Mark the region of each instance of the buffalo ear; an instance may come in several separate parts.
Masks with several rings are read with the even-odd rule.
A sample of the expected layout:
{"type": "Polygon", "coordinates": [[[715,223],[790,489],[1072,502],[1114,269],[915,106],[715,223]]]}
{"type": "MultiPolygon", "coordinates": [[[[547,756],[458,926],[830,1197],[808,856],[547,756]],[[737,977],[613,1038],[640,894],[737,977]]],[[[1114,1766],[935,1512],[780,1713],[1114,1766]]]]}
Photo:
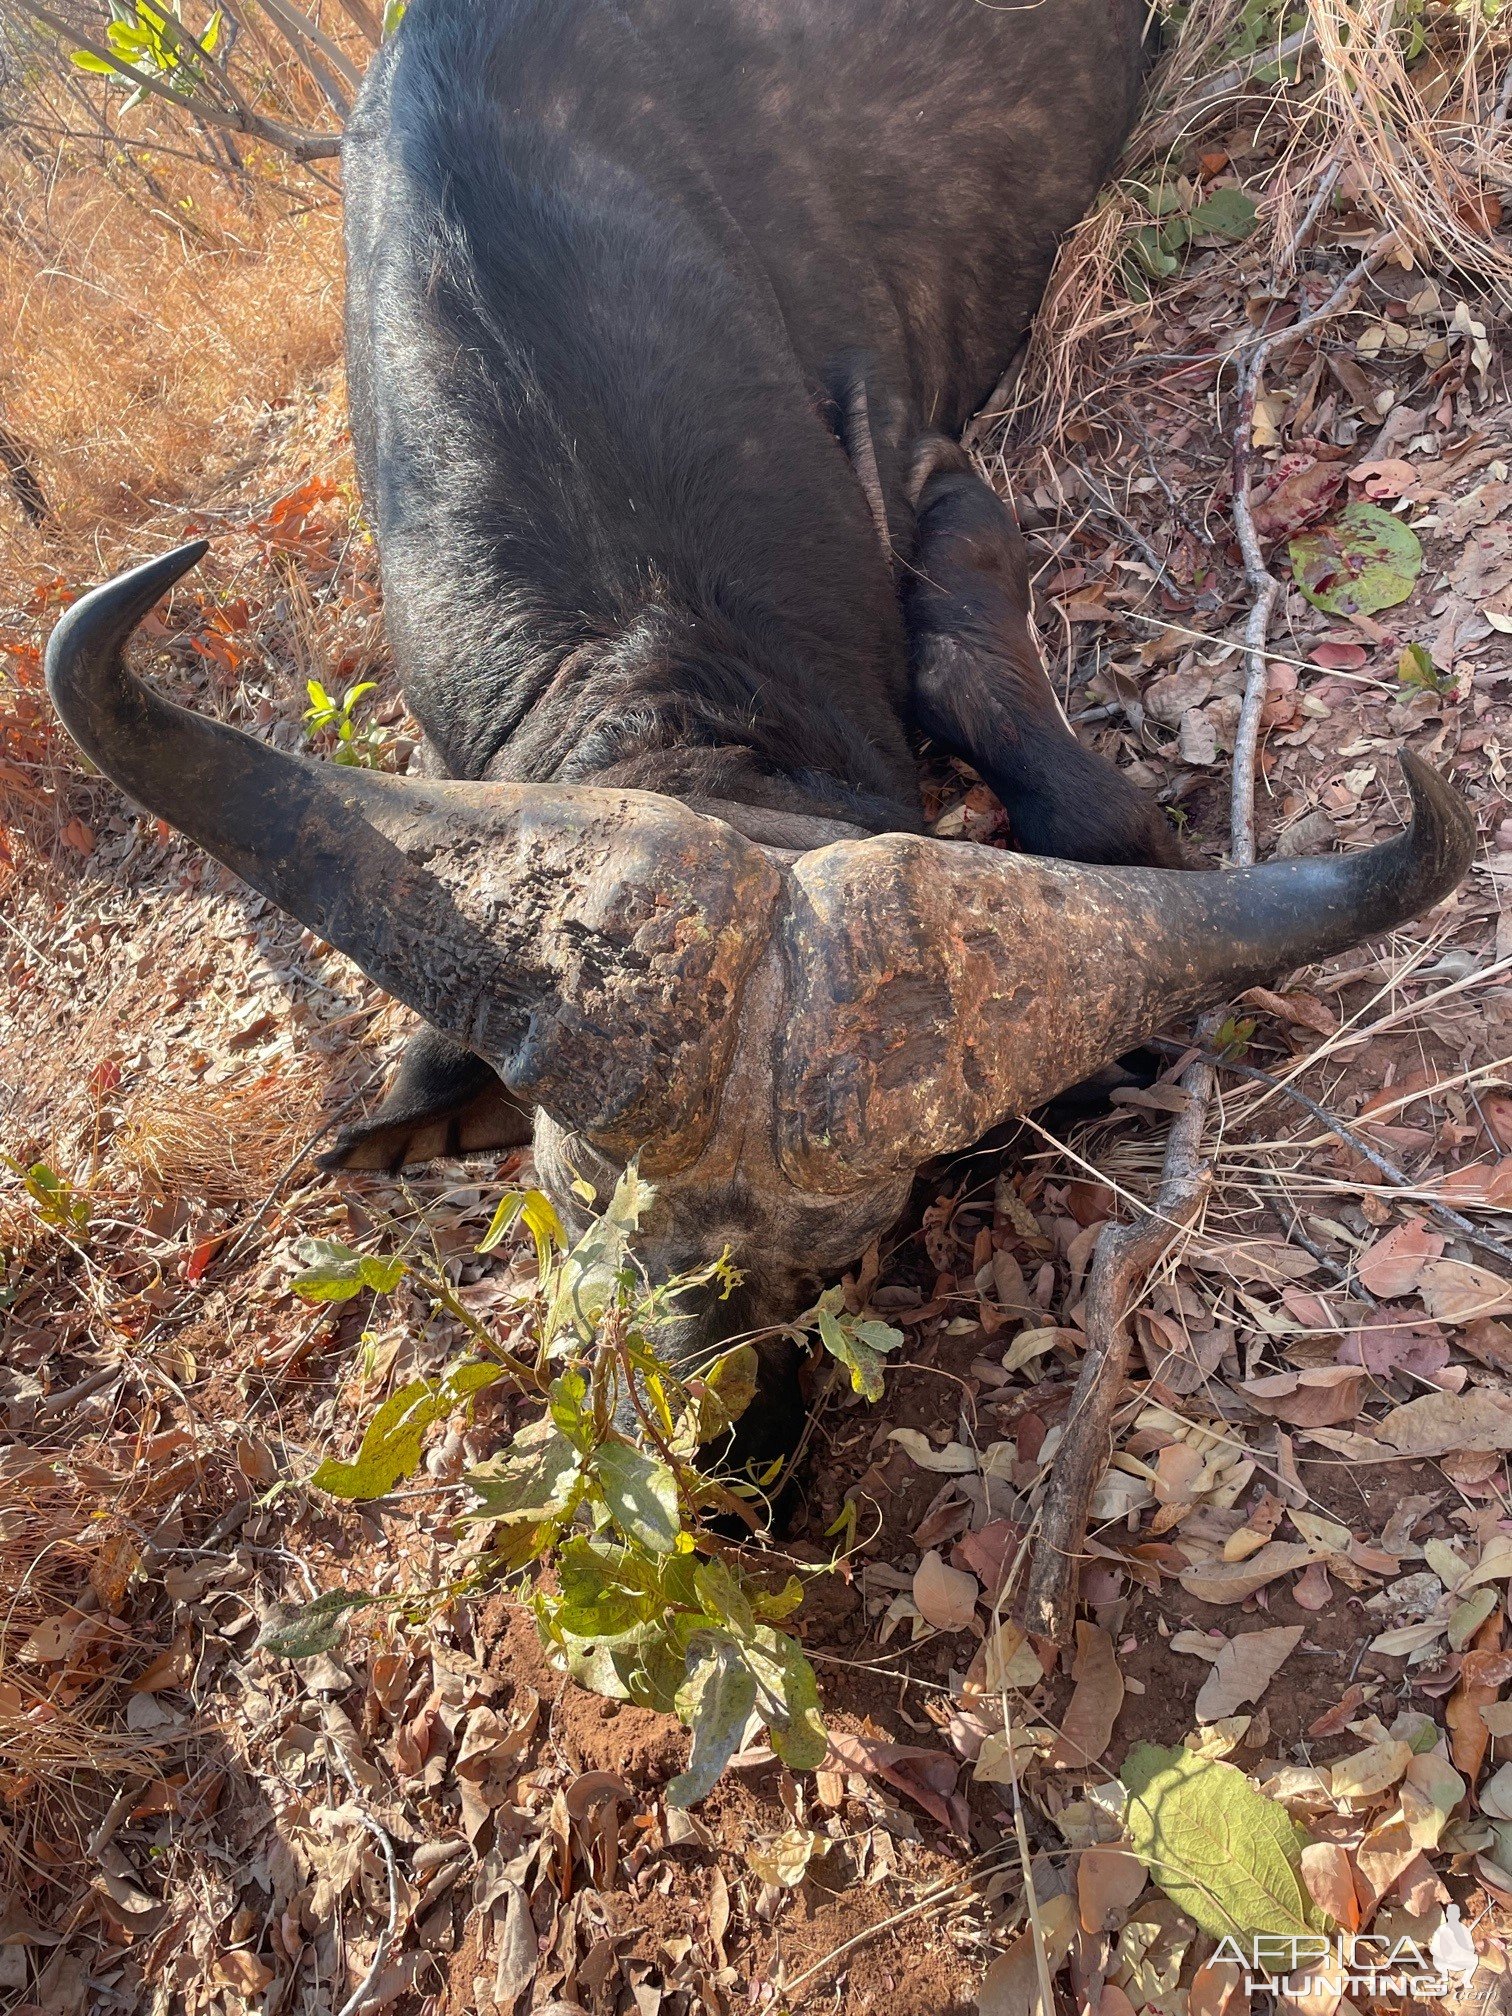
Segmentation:
{"type": "Polygon", "coordinates": [[[319,1158],[321,1168],[389,1171],[447,1156],[462,1156],[522,1146],[532,1138],[533,1116],[507,1089],[487,1064],[434,1030],[423,1026],[408,1042],[397,1071],[376,1111],[342,1129],[332,1147],[319,1158]]]}

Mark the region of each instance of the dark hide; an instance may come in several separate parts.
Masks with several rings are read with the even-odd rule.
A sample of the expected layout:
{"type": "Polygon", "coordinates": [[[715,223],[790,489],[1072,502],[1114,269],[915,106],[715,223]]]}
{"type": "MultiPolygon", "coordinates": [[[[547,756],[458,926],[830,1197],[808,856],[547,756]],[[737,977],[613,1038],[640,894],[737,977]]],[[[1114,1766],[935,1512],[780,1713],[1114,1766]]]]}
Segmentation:
{"type": "MultiPolygon", "coordinates": [[[[1032,651],[1022,551],[1009,516],[971,476],[939,474],[925,493],[924,549],[918,553],[909,483],[921,443],[957,432],[991,390],[1029,321],[1061,234],[1085,209],[1116,155],[1137,103],[1143,0],[1061,0],[1010,8],[947,0],[413,0],[401,30],[375,61],[345,139],[350,397],[362,487],[379,536],[387,621],[406,696],[448,776],[624,785],[886,832],[920,825],[910,730],[928,729],[969,757],[1003,795],[1022,844],[1082,859],[1168,861],[1172,845],[1159,813],[1070,737],[1032,651]]],[[[342,1137],[332,1160],[385,1161],[442,1137],[481,1148],[514,1138],[512,1115],[458,1106],[462,1052],[430,1039],[376,1119],[342,1137]]]]}

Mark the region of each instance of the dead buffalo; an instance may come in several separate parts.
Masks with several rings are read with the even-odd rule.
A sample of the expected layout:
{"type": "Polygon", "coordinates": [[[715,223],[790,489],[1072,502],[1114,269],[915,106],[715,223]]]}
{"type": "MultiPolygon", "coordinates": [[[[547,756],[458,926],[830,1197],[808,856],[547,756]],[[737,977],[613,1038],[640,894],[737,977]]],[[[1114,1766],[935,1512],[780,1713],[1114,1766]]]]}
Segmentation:
{"type": "Polygon", "coordinates": [[[392,650],[439,776],[396,779],[291,756],[164,702],[122,667],[130,630],[204,549],[186,546],[86,596],[59,623],[47,656],[52,696],[77,742],[122,786],[344,952],[426,1022],[380,1111],[342,1136],[334,1160],[365,1167],[533,1138],[540,1175],[571,1220],[575,1173],[603,1193],[631,1156],[660,1188],[645,1256],[670,1271],[730,1246],[748,1278],[732,1304],[691,1317],[688,1342],[786,1317],[898,1215],[917,1166],[1079,1080],[1173,1017],[1394,926],[1442,898],[1467,868],[1469,812],[1429,767],[1408,759],[1412,830],[1371,852],[1222,873],[1184,873],[1159,808],[1069,734],[1032,646],[1024,549],[1010,516],[951,443],[1020,342],[1061,234],[1086,206],[1126,134],[1139,89],[1144,0],[619,0],[416,0],[374,66],[345,141],[350,396],[362,486],[377,532],[392,650]],[[925,730],[970,759],[1006,801],[1021,854],[923,836],[910,735],[925,730]]]}

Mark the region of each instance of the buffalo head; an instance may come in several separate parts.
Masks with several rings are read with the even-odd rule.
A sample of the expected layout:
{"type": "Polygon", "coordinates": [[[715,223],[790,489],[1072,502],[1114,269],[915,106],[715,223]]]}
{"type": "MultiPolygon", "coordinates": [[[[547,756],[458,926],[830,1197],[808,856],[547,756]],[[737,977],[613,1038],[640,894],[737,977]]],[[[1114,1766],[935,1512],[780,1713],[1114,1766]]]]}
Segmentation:
{"type": "Polygon", "coordinates": [[[1075,865],[905,834],[845,840],[797,854],[763,846],[665,796],[600,788],[399,779],[283,753],[162,700],[123,667],[131,629],[205,550],[201,541],[150,563],[84,597],[60,620],[47,651],[49,690],[74,739],[113,780],[351,958],[384,989],[487,1062],[536,1117],[540,1174],[570,1220],[575,1175],[604,1193],[632,1156],[658,1189],[644,1254],[652,1268],[679,1269],[730,1247],[752,1282],[738,1318],[752,1324],[791,1317],[815,1280],[847,1264],[900,1213],[916,1167],[1084,1078],[1175,1017],[1396,926],[1444,897],[1467,870],[1475,832],[1469,809],[1428,764],[1403,756],[1414,814],[1409,831],[1368,851],[1221,873],[1075,865]]]}

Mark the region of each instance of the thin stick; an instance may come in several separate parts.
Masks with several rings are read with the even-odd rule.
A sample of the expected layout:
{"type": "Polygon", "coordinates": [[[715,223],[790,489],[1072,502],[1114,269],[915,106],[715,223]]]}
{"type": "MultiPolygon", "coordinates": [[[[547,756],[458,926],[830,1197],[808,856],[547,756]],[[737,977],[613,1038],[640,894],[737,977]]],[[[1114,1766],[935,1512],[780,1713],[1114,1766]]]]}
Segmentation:
{"type": "MultiPolygon", "coordinates": [[[[1064,1644],[1071,1637],[1080,1565],[1095,1486],[1110,1456],[1114,1416],[1123,1390],[1132,1342],[1127,1316],[1146,1278],[1168,1249],[1174,1230],[1186,1228],[1199,1216],[1211,1183],[1211,1165],[1201,1156],[1202,1138],[1217,1079],[1207,1054],[1224,1017],[1221,1008],[1201,1017],[1194,1036],[1202,1051],[1179,1080],[1188,1103],[1171,1128],[1155,1209],[1131,1224],[1105,1227],[1097,1242],[1085,1301],[1086,1350],[1054,1467],[1047,1485],[1026,1597],[1026,1626],[1030,1633],[1064,1644]]],[[[1252,602],[1244,633],[1245,685],[1235,740],[1230,807],[1230,858],[1235,866],[1251,866],[1255,859],[1254,798],[1260,727],[1268,686],[1266,642],[1283,586],[1267,567],[1250,500],[1254,410],[1263,372],[1273,351],[1321,324],[1352,299],[1391,242],[1385,238],[1373,245],[1318,309],[1285,328],[1259,336],[1241,367],[1233,447],[1233,514],[1252,602]]]]}

